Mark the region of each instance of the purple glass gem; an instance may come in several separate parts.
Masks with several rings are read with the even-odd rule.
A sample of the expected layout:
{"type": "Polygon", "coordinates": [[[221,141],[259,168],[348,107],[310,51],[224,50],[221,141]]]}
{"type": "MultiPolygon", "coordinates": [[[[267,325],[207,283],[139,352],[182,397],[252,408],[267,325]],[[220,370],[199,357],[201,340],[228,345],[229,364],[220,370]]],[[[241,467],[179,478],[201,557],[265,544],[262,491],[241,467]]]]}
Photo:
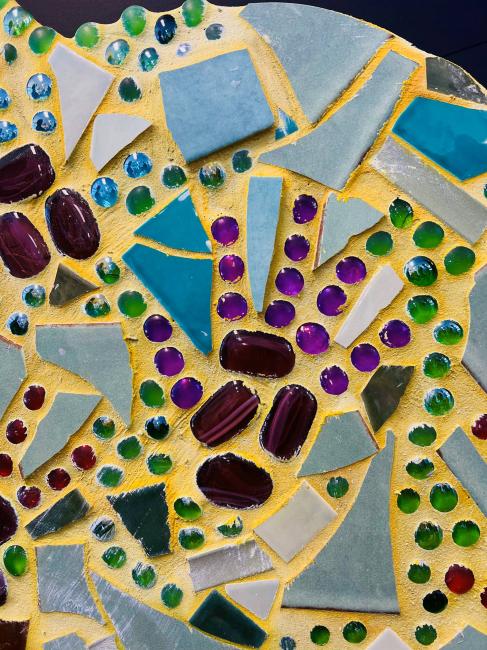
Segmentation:
{"type": "Polygon", "coordinates": [[[166,376],[173,376],[181,372],[185,364],[183,355],[179,350],[173,347],[167,347],[161,349],[155,354],[154,363],[160,374],[166,376]]]}
{"type": "Polygon", "coordinates": [[[327,316],[336,316],[341,314],[343,310],[339,308],[346,303],[347,299],[346,293],[341,287],[334,285],[329,285],[320,291],[317,298],[317,307],[321,313],[327,316]]]}
{"type": "Polygon", "coordinates": [[[314,197],[310,195],[302,194],[295,199],[293,209],[293,213],[294,221],[299,224],[303,224],[313,220],[317,213],[318,205],[314,197]]]}
{"type": "Polygon", "coordinates": [[[308,240],[303,235],[293,234],[287,238],[284,247],[284,251],[287,257],[291,260],[295,262],[300,261],[306,258],[309,252],[310,248],[310,244],[308,240]]]}
{"type": "Polygon", "coordinates": [[[296,269],[289,267],[287,267],[280,270],[276,276],[275,283],[276,288],[284,295],[293,296],[299,295],[304,285],[304,279],[301,273],[296,269]]]}
{"type": "Polygon", "coordinates": [[[291,302],[283,300],[275,300],[270,303],[267,308],[265,314],[265,319],[266,323],[275,328],[281,328],[290,324],[295,319],[295,309],[291,302]]]}
{"type": "Polygon", "coordinates": [[[0,569],[0,606],[2,606],[6,603],[7,599],[8,591],[8,587],[7,582],[4,575],[2,571],[0,569]]]}
{"type": "Polygon", "coordinates": [[[164,316],[157,314],[155,314],[148,317],[145,321],[143,327],[144,334],[149,341],[154,342],[164,342],[170,338],[172,334],[172,327],[169,321],[164,316]]]}
{"type": "Polygon", "coordinates": [[[354,256],[350,256],[342,259],[336,266],[336,274],[339,280],[347,284],[355,284],[361,282],[365,277],[367,273],[366,267],[364,263],[360,258],[354,256]]]}
{"type": "Polygon", "coordinates": [[[308,322],[301,325],[296,332],[296,341],[301,350],[306,353],[312,355],[320,354],[326,351],[329,346],[329,336],[327,330],[319,323],[308,322]]]}
{"type": "Polygon", "coordinates": [[[173,386],[170,393],[173,403],[180,408],[185,409],[189,409],[196,405],[200,400],[203,393],[203,389],[201,383],[193,377],[186,377],[177,381],[173,386]]]}
{"type": "Polygon", "coordinates": [[[237,221],[232,217],[228,216],[224,216],[214,220],[211,226],[211,231],[214,238],[220,245],[227,246],[233,244],[238,239],[239,233],[239,227],[237,221]]]}
{"type": "Polygon", "coordinates": [[[355,368],[362,372],[369,372],[375,369],[378,365],[380,361],[380,355],[376,348],[372,344],[364,343],[354,347],[351,353],[351,362],[355,368]]]}
{"type": "Polygon", "coordinates": [[[222,257],[219,262],[219,272],[222,279],[227,282],[233,283],[237,282],[242,278],[244,271],[244,262],[238,255],[230,254],[222,257]]]}
{"type": "Polygon", "coordinates": [[[406,346],[411,341],[411,332],[409,326],[404,322],[398,319],[394,319],[387,322],[379,333],[380,338],[383,344],[391,348],[398,348],[406,346]]]}
{"type": "Polygon", "coordinates": [[[326,393],[333,395],[339,395],[343,393],[347,390],[349,383],[348,377],[345,371],[338,366],[334,365],[324,369],[320,376],[320,382],[323,389],[326,393]]]}
{"type": "Polygon", "coordinates": [[[0,256],[12,276],[23,279],[31,277],[41,272],[47,265],[51,258],[48,248],[41,234],[29,219],[23,214],[19,212],[4,213],[0,218],[0,256]]]}
{"type": "Polygon", "coordinates": [[[234,292],[227,292],[219,297],[217,307],[217,314],[223,319],[232,321],[241,319],[247,314],[248,308],[246,299],[241,294],[234,292]]]}

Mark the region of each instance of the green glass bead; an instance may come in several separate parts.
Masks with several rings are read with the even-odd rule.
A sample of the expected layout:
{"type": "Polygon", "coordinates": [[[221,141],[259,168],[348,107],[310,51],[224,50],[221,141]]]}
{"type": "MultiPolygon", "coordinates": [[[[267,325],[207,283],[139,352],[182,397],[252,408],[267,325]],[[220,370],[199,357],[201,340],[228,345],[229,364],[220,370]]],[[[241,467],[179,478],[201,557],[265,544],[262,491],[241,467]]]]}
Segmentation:
{"type": "Polygon", "coordinates": [[[132,570],[132,577],[135,583],[140,587],[144,589],[148,589],[153,587],[156,582],[157,577],[155,569],[152,565],[148,564],[143,564],[142,562],[138,562],[132,570]]]}
{"type": "Polygon", "coordinates": [[[126,206],[129,213],[133,215],[138,215],[144,213],[155,205],[155,199],[152,194],[150,188],[146,186],[137,186],[131,190],[127,196],[126,201],[126,206]]]}
{"type": "Polygon", "coordinates": [[[3,56],[5,61],[8,65],[12,65],[16,61],[18,57],[18,53],[16,47],[10,43],[6,43],[3,48],[3,56]]]}
{"type": "Polygon", "coordinates": [[[147,304],[143,296],[140,292],[128,290],[120,294],[117,302],[120,312],[125,316],[132,318],[141,316],[147,310],[147,304]]]}
{"type": "Polygon", "coordinates": [[[30,307],[35,308],[42,306],[45,302],[46,297],[46,293],[44,287],[35,284],[25,287],[22,293],[22,298],[25,304],[30,307]]]}
{"type": "Polygon", "coordinates": [[[391,204],[389,208],[389,214],[392,224],[397,228],[405,229],[411,226],[413,219],[413,210],[410,204],[406,201],[397,197],[391,204]]]}
{"type": "Polygon", "coordinates": [[[441,353],[433,352],[426,356],[423,361],[423,373],[430,378],[441,378],[447,375],[451,369],[451,362],[448,356],[441,353]]]}
{"type": "Polygon", "coordinates": [[[436,430],[431,426],[426,424],[422,424],[414,427],[409,432],[408,437],[411,443],[423,447],[431,445],[436,439],[437,435],[436,430]]]}
{"type": "Polygon", "coordinates": [[[119,85],[118,90],[120,98],[124,101],[130,103],[137,101],[142,97],[142,91],[138,83],[134,78],[130,77],[126,77],[122,79],[119,85]]]}
{"type": "Polygon", "coordinates": [[[452,531],[452,537],[454,542],[461,547],[469,547],[476,543],[480,537],[480,529],[475,522],[468,520],[460,521],[455,524],[452,531]]]}
{"type": "Polygon", "coordinates": [[[407,278],[413,285],[423,287],[432,285],[437,280],[438,272],[435,263],[430,258],[423,256],[417,256],[410,259],[404,266],[404,272],[407,278]]]}
{"type": "Polygon", "coordinates": [[[420,503],[420,497],[418,493],[414,490],[410,488],[406,488],[401,491],[398,495],[397,500],[397,506],[403,513],[408,514],[414,513],[419,507],[420,503]]]}
{"type": "Polygon", "coordinates": [[[198,519],[202,514],[202,509],[194,500],[189,497],[179,497],[174,503],[174,509],[178,516],[187,521],[192,521],[198,519]]]}
{"type": "Polygon", "coordinates": [[[183,591],[177,585],[173,583],[169,583],[164,586],[161,591],[161,600],[167,608],[173,609],[179,606],[182,600],[183,596],[183,591]]]}
{"type": "Polygon", "coordinates": [[[471,269],[475,262],[476,258],[474,251],[469,248],[463,246],[459,246],[454,248],[445,256],[444,261],[445,268],[448,273],[455,276],[465,273],[471,269]]]}
{"type": "Polygon", "coordinates": [[[165,474],[171,470],[172,466],[172,461],[169,455],[163,454],[151,454],[147,459],[147,465],[150,472],[155,475],[161,475],[165,474]]]}
{"type": "Polygon", "coordinates": [[[367,634],[367,630],[364,624],[360,622],[356,621],[351,621],[344,626],[343,631],[343,635],[344,639],[350,643],[360,643],[366,638],[367,634]]]}
{"type": "Polygon", "coordinates": [[[432,625],[425,624],[417,627],[415,633],[415,637],[418,642],[423,645],[430,645],[437,639],[437,634],[435,629],[432,625]]]}
{"type": "Polygon", "coordinates": [[[342,497],[348,492],[349,488],[349,484],[347,480],[343,477],[331,477],[327,484],[327,491],[330,496],[337,499],[342,497]]]}
{"type": "Polygon", "coordinates": [[[417,247],[425,249],[432,249],[437,247],[442,241],[444,237],[444,229],[438,224],[431,221],[427,221],[418,226],[413,235],[413,240],[417,247]]]}
{"type": "Polygon", "coordinates": [[[180,166],[176,165],[169,165],[164,168],[161,176],[161,180],[163,185],[169,189],[174,189],[179,187],[185,184],[187,180],[186,175],[184,171],[180,166]]]}
{"type": "Polygon", "coordinates": [[[145,30],[146,24],[146,12],[144,8],[140,6],[135,5],[127,8],[121,13],[121,19],[123,27],[127,34],[134,37],[140,35],[145,30]]]}
{"type": "Polygon", "coordinates": [[[434,297],[429,295],[417,295],[410,299],[407,304],[407,312],[411,319],[418,324],[425,324],[434,318],[438,311],[438,303],[434,297]]]}
{"type": "Polygon", "coordinates": [[[232,157],[232,166],[233,170],[237,173],[243,173],[251,169],[252,165],[252,159],[249,154],[249,150],[241,150],[234,153],[232,157]]]}
{"type": "Polygon", "coordinates": [[[112,546],[105,551],[102,555],[102,559],[110,569],[118,569],[125,565],[127,558],[126,552],[123,548],[116,546],[112,546]]]}
{"type": "Polygon", "coordinates": [[[49,51],[56,35],[56,31],[51,28],[42,26],[33,30],[30,35],[28,41],[30,49],[34,54],[41,55],[49,51]]]}
{"type": "Polygon", "coordinates": [[[21,577],[27,572],[28,566],[28,561],[25,549],[19,545],[11,545],[4,552],[3,559],[4,565],[9,574],[15,577],[21,577]]]}
{"type": "Polygon", "coordinates": [[[447,414],[454,406],[454,400],[453,396],[449,390],[444,388],[436,388],[426,393],[424,400],[424,407],[427,412],[434,416],[442,416],[447,414]]]}
{"type": "Polygon", "coordinates": [[[97,480],[103,487],[110,488],[117,487],[122,482],[124,473],[122,469],[112,465],[106,465],[101,467],[98,471],[96,475],[97,480]]]}
{"type": "Polygon", "coordinates": [[[117,453],[122,459],[127,460],[132,460],[138,457],[141,453],[143,448],[137,436],[133,435],[119,441],[116,448],[117,449],[117,453]]]}
{"type": "Polygon", "coordinates": [[[14,6],[5,15],[3,21],[4,29],[7,35],[17,37],[22,35],[30,25],[32,21],[32,15],[22,7],[14,6]]]}
{"type": "Polygon", "coordinates": [[[143,50],[139,55],[139,68],[144,72],[152,71],[157,64],[159,60],[159,55],[154,47],[150,47],[143,50]]]}
{"type": "Polygon", "coordinates": [[[204,187],[211,189],[216,189],[222,186],[225,180],[226,176],[224,169],[219,163],[211,163],[200,168],[198,176],[201,183],[204,187]]]}
{"type": "Polygon", "coordinates": [[[322,625],[318,625],[313,627],[310,633],[310,638],[313,643],[320,646],[325,645],[329,642],[330,636],[330,632],[328,628],[322,625]]]}
{"type": "Polygon", "coordinates": [[[423,550],[434,550],[441,544],[443,537],[443,532],[440,526],[431,522],[421,522],[415,532],[415,541],[423,550]]]}
{"type": "Polygon", "coordinates": [[[140,385],[139,394],[141,399],[146,406],[156,408],[163,406],[164,402],[165,402],[163,389],[153,380],[146,380],[140,385]]]}
{"type": "Polygon", "coordinates": [[[235,537],[241,534],[243,530],[243,520],[238,515],[233,521],[217,526],[217,531],[225,537],[235,537]]]}
{"type": "Polygon", "coordinates": [[[449,512],[455,508],[458,502],[458,495],[455,489],[451,485],[444,483],[438,483],[433,486],[430,493],[430,503],[435,509],[441,512],[449,512]]]}
{"type": "Polygon", "coordinates": [[[102,440],[109,440],[114,436],[115,432],[115,423],[110,417],[106,416],[99,416],[94,422],[92,427],[94,435],[98,438],[102,440]]]}
{"type": "Polygon", "coordinates": [[[205,0],[185,0],[181,7],[181,12],[183,19],[185,23],[188,27],[195,27],[201,23],[203,19],[205,11],[206,5],[205,0]]]}
{"type": "Polygon", "coordinates": [[[186,528],[180,530],[178,535],[178,539],[181,547],[187,550],[194,550],[199,548],[203,545],[205,540],[203,531],[199,528],[186,528]]]}
{"type": "Polygon", "coordinates": [[[96,264],[96,272],[100,279],[105,283],[110,285],[116,283],[120,278],[121,271],[119,266],[113,261],[111,257],[105,257],[96,264]]]}
{"type": "Polygon", "coordinates": [[[83,24],[76,30],[75,37],[75,41],[77,45],[81,47],[86,49],[90,49],[96,46],[100,39],[100,33],[99,28],[97,24],[92,22],[88,22],[83,24]]]}
{"type": "Polygon", "coordinates": [[[464,332],[462,326],[456,321],[447,319],[438,324],[434,329],[433,335],[437,342],[446,345],[454,345],[458,343],[462,340],[464,332]]]}
{"type": "Polygon", "coordinates": [[[434,471],[434,465],[432,461],[426,457],[422,459],[414,460],[407,463],[406,468],[407,473],[412,477],[418,480],[423,480],[431,476],[434,471]]]}
{"type": "Polygon", "coordinates": [[[431,576],[431,570],[429,566],[423,563],[418,564],[411,564],[408,571],[408,577],[410,581],[416,584],[425,584],[430,580],[431,576]]]}
{"type": "Polygon", "coordinates": [[[91,297],[86,303],[84,308],[87,315],[93,318],[97,318],[107,316],[110,312],[110,305],[106,298],[102,294],[98,294],[91,297]]]}
{"type": "Polygon", "coordinates": [[[384,256],[390,254],[393,248],[393,239],[389,232],[383,231],[378,231],[369,236],[366,243],[366,251],[373,256],[384,256]]]}

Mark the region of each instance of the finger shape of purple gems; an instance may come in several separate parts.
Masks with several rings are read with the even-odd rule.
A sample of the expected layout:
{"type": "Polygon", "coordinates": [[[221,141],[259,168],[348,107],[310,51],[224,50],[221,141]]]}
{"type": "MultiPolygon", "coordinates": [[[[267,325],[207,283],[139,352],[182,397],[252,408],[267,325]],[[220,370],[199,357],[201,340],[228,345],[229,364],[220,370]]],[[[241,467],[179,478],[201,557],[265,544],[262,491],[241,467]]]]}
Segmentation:
{"type": "Polygon", "coordinates": [[[215,240],[221,245],[226,246],[233,244],[239,238],[239,227],[237,222],[233,217],[227,216],[223,216],[214,220],[211,226],[211,233],[215,240]]]}
{"type": "Polygon", "coordinates": [[[286,239],[284,247],[284,251],[287,257],[291,260],[295,262],[300,261],[306,258],[309,252],[310,248],[310,244],[308,240],[303,235],[293,234],[286,239]]]}
{"type": "Polygon", "coordinates": [[[365,277],[367,272],[365,264],[360,258],[353,256],[349,256],[339,261],[336,267],[336,274],[339,280],[340,280],[346,284],[355,284],[361,282],[365,277]]]}
{"type": "Polygon", "coordinates": [[[341,287],[334,285],[329,285],[320,291],[317,298],[317,307],[321,313],[327,316],[336,316],[341,314],[343,310],[339,308],[346,303],[347,299],[346,293],[341,287]]]}
{"type": "Polygon", "coordinates": [[[217,314],[223,319],[232,321],[241,319],[247,314],[248,308],[246,299],[241,294],[233,292],[227,292],[219,297],[217,307],[217,314]]]}
{"type": "Polygon", "coordinates": [[[404,322],[398,319],[394,319],[387,322],[379,333],[380,338],[383,344],[391,348],[399,348],[408,345],[411,339],[411,332],[409,326],[404,322]]]}
{"type": "Polygon", "coordinates": [[[148,317],[145,321],[143,327],[144,334],[149,341],[154,342],[164,342],[170,338],[172,334],[172,327],[169,321],[164,316],[157,314],[155,314],[148,317]]]}
{"type": "Polygon", "coordinates": [[[314,355],[320,354],[326,351],[329,346],[329,335],[325,328],[319,323],[308,322],[301,325],[296,332],[296,341],[300,349],[307,354],[314,355]]]}
{"type": "Polygon", "coordinates": [[[267,308],[265,314],[265,319],[266,323],[273,327],[278,328],[284,327],[290,324],[295,319],[295,308],[289,301],[281,300],[275,300],[270,303],[267,308]]]}
{"type": "Polygon", "coordinates": [[[362,372],[369,372],[375,369],[378,365],[380,361],[380,355],[376,348],[372,344],[364,343],[354,347],[351,353],[351,362],[355,368],[362,372]]]}
{"type": "Polygon", "coordinates": [[[170,393],[171,399],[175,405],[182,409],[189,409],[196,405],[200,400],[203,393],[203,389],[201,383],[196,379],[192,377],[186,377],[177,381],[173,386],[170,393]]]}
{"type": "Polygon", "coordinates": [[[343,393],[347,390],[349,383],[348,375],[343,369],[338,366],[334,365],[324,369],[320,376],[320,382],[323,389],[326,393],[333,395],[339,395],[343,393]]]}
{"type": "Polygon", "coordinates": [[[313,220],[317,213],[318,207],[316,199],[310,195],[302,194],[295,199],[293,207],[293,217],[295,222],[299,224],[303,224],[313,220]]]}
{"type": "Polygon", "coordinates": [[[244,262],[238,255],[230,254],[222,257],[219,262],[219,269],[220,277],[225,281],[231,283],[237,282],[242,278],[244,271],[244,262]]]}
{"type": "Polygon", "coordinates": [[[279,292],[285,295],[292,296],[299,295],[304,285],[304,279],[301,273],[296,269],[289,267],[285,267],[278,272],[275,281],[275,285],[279,292]]]}
{"type": "Polygon", "coordinates": [[[183,370],[185,364],[183,355],[179,350],[173,347],[168,347],[160,349],[155,355],[154,363],[160,374],[166,376],[173,376],[179,373],[183,370]]]}

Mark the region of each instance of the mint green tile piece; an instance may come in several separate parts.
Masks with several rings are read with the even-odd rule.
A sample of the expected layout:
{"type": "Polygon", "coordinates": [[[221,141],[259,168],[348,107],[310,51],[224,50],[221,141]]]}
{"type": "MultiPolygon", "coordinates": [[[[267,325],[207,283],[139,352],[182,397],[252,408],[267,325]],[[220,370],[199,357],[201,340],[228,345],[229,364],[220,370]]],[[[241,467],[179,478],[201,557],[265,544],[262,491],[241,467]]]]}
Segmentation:
{"type": "Polygon", "coordinates": [[[25,364],[24,356],[22,347],[1,336],[0,337],[0,417],[4,417],[3,416],[13,398],[16,394],[27,374],[25,364]]]}
{"type": "Polygon", "coordinates": [[[456,635],[452,641],[441,647],[441,650],[484,650],[487,646],[487,636],[471,626],[466,626],[463,630],[456,635]]]}
{"type": "Polygon", "coordinates": [[[487,339],[486,335],[487,327],[487,265],[484,265],[475,275],[475,283],[469,295],[470,311],[470,325],[467,343],[463,357],[462,363],[483,389],[487,393],[487,339]]]}

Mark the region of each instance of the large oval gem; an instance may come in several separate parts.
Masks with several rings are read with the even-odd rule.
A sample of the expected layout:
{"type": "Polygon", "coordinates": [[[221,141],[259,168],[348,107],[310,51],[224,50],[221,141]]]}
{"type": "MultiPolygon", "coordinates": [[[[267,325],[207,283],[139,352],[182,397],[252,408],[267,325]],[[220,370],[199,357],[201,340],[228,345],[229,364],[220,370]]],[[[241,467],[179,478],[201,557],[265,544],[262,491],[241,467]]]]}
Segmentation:
{"type": "Polygon", "coordinates": [[[46,219],[51,236],[58,250],[63,254],[76,259],[86,259],[92,256],[98,248],[100,241],[100,234],[97,222],[87,201],[77,192],[66,187],[57,191],[47,199],[45,207],[46,219]]]}
{"type": "Polygon", "coordinates": [[[11,151],[0,159],[0,203],[11,203],[21,201],[34,196],[39,196],[51,186],[55,179],[55,173],[48,155],[41,147],[35,144],[28,144],[11,151]]]}
{"type": "Polygon", "coordinates": [[[244,509],[261,506],[271,495],[273,487],[272,480],[268,472],[258,466],[251,461],[231,453],[208,458],[199,468],[197,472],[197,485],[207,499],[218,506],[239,509],[244,509]]]}
{"type": "Polygon", "coordinates": [[[13,276],[19,278],[29,278],[39,273],[46,267],[50,260],[50,253],[42,236],[32,223],[24,214],[17,212],[4,213],[0,218],[0,255],[5,265],[13,276]]]}
{"type": "Polygon", "coordinates": [[[0,546],[6,542],[16,533],[18,525],[18,520],[15,511],[9,501],[8,501],[0,495],[0,546]]]}
{"type": "Polygon", "coordinates": [[[242,381],[230,381],[213,394],[199,409],[192,418],[190,424],[194,436],[202,443],[210,447],[215,447],[233,437],[245,429],[256,414],[260,401],[258,395],[247,387],[242,381]]]}
{"type": "Polygon", "coordinates": [[[279,460],[289,460],[298,454],[307,437],[317,411],[317,403],[313,394],[301,385],[289,385],[281,388],[275,397],[272,407],[263,424],[260,434],[260,440],[263,448],[279,460]]]}
{"type": "Polygon", "coordinates": [[[244,330],[235,330],[228,333],[223,340],[220,349],[220,363],[224,369],[246,374],[274,378],[286,376],[293,369],[295,362],[295,353],[290,343],[282,337],[261,332],[252,332],[244,330]]]}

